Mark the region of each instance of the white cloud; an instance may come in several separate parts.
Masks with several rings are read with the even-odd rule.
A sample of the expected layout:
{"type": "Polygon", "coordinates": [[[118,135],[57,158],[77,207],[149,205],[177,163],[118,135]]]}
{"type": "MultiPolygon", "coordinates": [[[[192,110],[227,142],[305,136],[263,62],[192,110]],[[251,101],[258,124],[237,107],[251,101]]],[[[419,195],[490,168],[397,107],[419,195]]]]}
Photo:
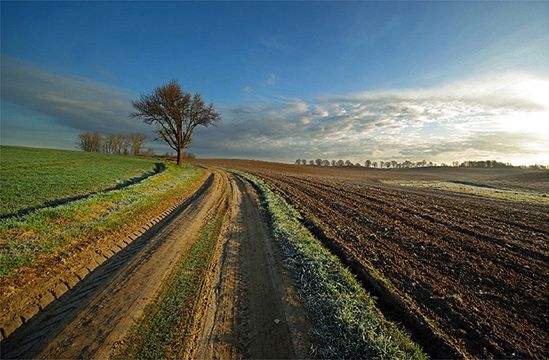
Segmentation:
{"type": "Polygon", "coordinates": [[[459,82],[428,89],[399,89],[388,91],[373,91],[345,96],[324,97],[306,101],[298,99],[265,102],[249,107],[237,107],[222,109],[225,121],[215,132],[202,132],[195,144],[197,151],[217,156],[223,156],[224,140],[231,143],[232,156],[261,158],[290,161],[297,157],[349,158],[354,161],[362,161],[370,157],[419,160],[426,156],[435,161],[447,161],[487,157],[499,159],[527,159],[537,156],[549,155],[548,139],[549,105],[543,95],[549,82],[530,75],[520,74],[504,74],[499,76],[459,82]]]}
{"type": "Polygon", "coordinates": [[[250,86],[245,86],[243,90],[245,95],[249,97],[250,96],[253,94],[253,88],[250,86]]]}
{"type": "MultiPolygon", "coordinates": [[[[530,75],[512,73],[447,84],[435,88],[419,89],[398,89],[310,99],[256,97],[246,105],[218,107],[224,119],[217,127],[197,130],[190,150],[202,156],[261,158],[280,161],[292,161],[296,158],[347,158],[355,162],[367,159],[421,160],[444,161],[485,158],[519,161],[538,161],[549,158],[549,80],[530,75]]],[[[2,56],[2,99],[47,116],[59,125],[76,130],[95,130],[103,132],[142,131],[152,135],[152,128],[129,118],[132,94],[88,79],[53,74],[2,56]]],[[[252,92],[251,87],[244,87],[244,93],[252,92]]],[[[3,108],[1,117],[8,120],[3,108]]],[[[51,139],[53,147],[57,139],[51,139]]],[[[2,122],[12,124],[15,120],[2,122]]]]}

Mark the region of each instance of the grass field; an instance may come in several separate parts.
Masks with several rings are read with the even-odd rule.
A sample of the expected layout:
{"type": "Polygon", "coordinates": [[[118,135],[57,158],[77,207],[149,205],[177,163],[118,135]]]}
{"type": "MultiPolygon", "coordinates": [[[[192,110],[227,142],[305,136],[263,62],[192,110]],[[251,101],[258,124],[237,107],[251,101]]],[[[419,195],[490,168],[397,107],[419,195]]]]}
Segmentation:
{"type": "Polygon", "coordinates": [[[456,182],[442,181],[413,181],[389,180],[385,183],[403,186],[422,188],[429,188],[433,189],[466,194],[486,197],[503,200],[534,203],[549,205],[549,198],[546,193],[532,192],[533,191],[528,192],[516,190],[511,190],[494,188],[483,186],[478,186],[456,182]]]}
{"type": "Polygon", "coordinates": [[[140,177],[147,173],[152,174],[157,167],[158,160],[154,159],[129,156],[119,156],[73,151],[4,146],[0,146],[0,217],[20,212],[30,208],[41,207],[60,200],[76,197],[119,186],[131,179],[140,177]]]}
{"type": "MultiPolygon", "coordinates": [[[[120,189],[104,192],[99,192],[83,199],[72,201],[63,205],[41,208],[26,215],[0,219],[0,276],[6,276],[21,266],[30,264],[35,259],[44,254],[56,254],[82,242],[106,236],[136,222],[139,217],[146,217],[155,210],[164,206],[179,194],[183,194],[203,177],[204,169],[192,166],[179,167],[166,163],[167,169],[138,183],[120,189]]],[[[99,173],[103,170],[111,173],[110,178],[104,175],[97,175],[106,187],[115,174],[124,174],[127,178],[154,168],[154,161],[135,158],[108,157],[93,168],[99,173]],[[110,166],[116,170],[105,170],[110,166]]],[[[78,188],[81,193],[90,193],[90,188],[83,187],[85,182],[78,182],[76,173],[69,161],[63,165],[65,171],[55,166],[51,172],[51,179],[56,178],[57,198],[71,192],[62,190],[65,185],[73,189],[78,188]],[[69,181],[61,181],[64,177],[58,174],[68,173],[73,174],[75,180],[73,184],[69,181]]],[[[61,161],[54,156],[60,155],[62,159],[80,159],[74,161],[75,166],[82,171],[86,168],[84,164],[94,163],[86,160],[86,154],[53,151],[37,149],[28,149],[28,153],[40,154],[43,150],[52,163],[61,161]]],[[[21,179],[21,187],[33,188],[37,194],[49,194],[49,183],[33,179],[31,185],[21,179]]],[[[17,179],[28,175],[19,175],[13,164],[19,162],[15,159],[12,163],[12,170],[8,181],[2,177],[11,190],[17,186],[17,179]]],[[[12,148],[7,151],[13,155],[21,149],[12,148]]],[[[87,181],[97,188],[101,182],[87,181]]],[[[24,167],[20,167],[21,172],[25,173],[24,167]]],[[[99,155],[90,157],[97,160],[99,155]]],[[[50,199],[56,198],[51,194],[50,199]]]]}

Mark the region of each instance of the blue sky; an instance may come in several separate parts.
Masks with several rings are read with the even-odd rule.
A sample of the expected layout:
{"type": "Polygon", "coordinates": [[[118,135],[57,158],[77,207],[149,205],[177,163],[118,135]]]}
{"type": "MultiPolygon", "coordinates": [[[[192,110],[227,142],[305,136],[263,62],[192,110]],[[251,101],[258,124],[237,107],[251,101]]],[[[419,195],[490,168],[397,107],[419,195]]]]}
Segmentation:
{"type": "Polygon", "coordinates": [[[130,99],[174,78],[191,92],[198,91],[221,110],[225,124],[197,133],[190,150],[201,156],[240,157],[290,161],[295,157],[341,157],[355,160],[392,158],[418,160],[425,156],[441,161],[487,157],[522,162],[549,160],[549,151],[544,144],[549,136],[548,124],[544,121],[549,105],[539,94],[549,89],[549,2],[424,2],[250,2],[196,3],[174,2],[81,2],[2,2],[1,44],[2,62],[2,143],[69,148],[74,147],[74,135],[83,130],[148,131],[146,127],[126,119],[131,108],[130,99]],[[526,118],[526,126],[514,126],[521,119],[526,118]]]}

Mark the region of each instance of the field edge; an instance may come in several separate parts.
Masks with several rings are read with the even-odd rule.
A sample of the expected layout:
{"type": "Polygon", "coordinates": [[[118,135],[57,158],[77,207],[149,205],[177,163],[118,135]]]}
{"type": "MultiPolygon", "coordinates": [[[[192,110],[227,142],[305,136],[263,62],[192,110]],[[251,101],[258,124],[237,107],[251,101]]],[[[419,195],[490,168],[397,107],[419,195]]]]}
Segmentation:
{"type": "Polygon", "coordinates": [[[293,280],[304,305],[308,312],[316,316],[310,318],[316,326],[314,337],[318,346],[316,350],[321,357],[336,358],[351,358],[369,356],[387,358],[395,357],[421,359],[427,358],[419,345],[413,342],[410,337],[393,323],[387,321],[375,306],[374,301],[337,257],[329,252],[299,221],[300,214],[281,197],[274,192],[264,181],[250,174],[239,171],[233,171],[250,182],[258,191],[263,208],[270,221],[274,238],[280,243],[286,258],[285,264],[294,275],[293,280]]]}

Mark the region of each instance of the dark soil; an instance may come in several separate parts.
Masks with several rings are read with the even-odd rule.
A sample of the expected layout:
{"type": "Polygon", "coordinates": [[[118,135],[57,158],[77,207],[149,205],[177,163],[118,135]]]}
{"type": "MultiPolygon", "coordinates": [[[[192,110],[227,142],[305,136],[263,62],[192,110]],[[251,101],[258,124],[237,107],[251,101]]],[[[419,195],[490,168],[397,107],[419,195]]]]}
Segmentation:
{"type": "MultiPolygon", "coordinates": [[[[549,311],[547,275],[549,271],[549,206],[498,200],[441,191],[400,187],[383,184],[379,180],[386,176],[393,178],[407,177],[407,173],[381,171],[355,170],[336,171],[286,165],[265,165],[250,162],[224,161],[221,166],[240,168],[263,178],[301,212],[307,222],[322,230],[325,236],[345,250],[366,271],[377,269],[392,285],[395,292],[429,319],[432,325],[444,334],[460,353],[479,358],[549,358],[549,311]]],[[[409,179],[416,179],[426,174],[409,174],[409,179]]],[[[464,181],[472,181],[471,174],[464,181]]]]}

